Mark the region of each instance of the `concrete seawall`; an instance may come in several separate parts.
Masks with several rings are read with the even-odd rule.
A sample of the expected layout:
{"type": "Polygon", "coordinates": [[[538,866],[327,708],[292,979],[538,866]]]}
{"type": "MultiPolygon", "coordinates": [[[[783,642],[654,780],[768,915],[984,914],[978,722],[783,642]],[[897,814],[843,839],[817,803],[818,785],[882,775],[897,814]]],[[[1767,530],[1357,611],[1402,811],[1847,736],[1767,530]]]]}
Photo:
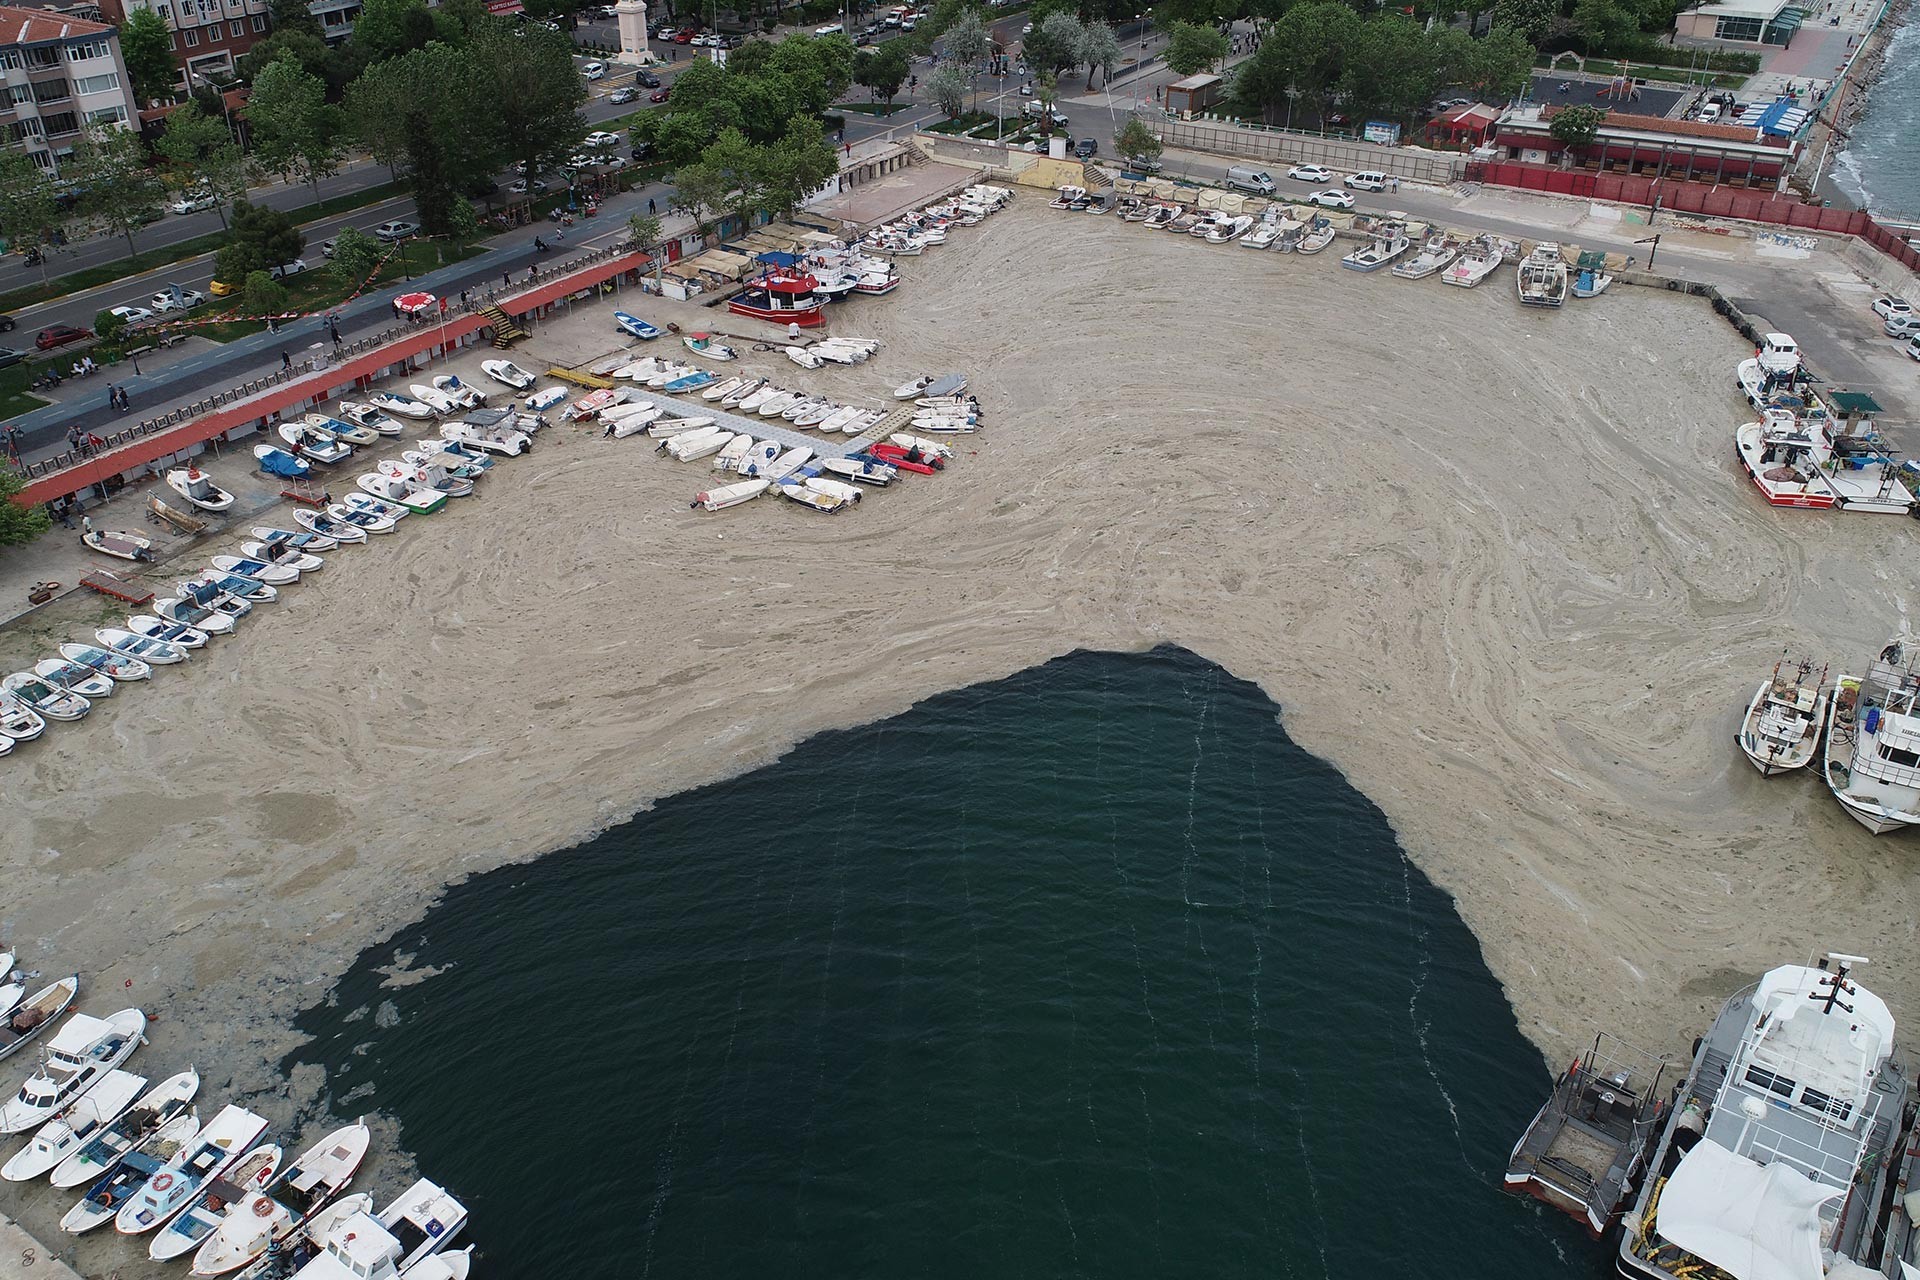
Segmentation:
{"type": "Polygon", "coordinates": [[[53,1251],[29,1234],[10,1218],[0,1215],[0,1280],[80,1280],[80,1274],[54,1255],[53,1251]]]}

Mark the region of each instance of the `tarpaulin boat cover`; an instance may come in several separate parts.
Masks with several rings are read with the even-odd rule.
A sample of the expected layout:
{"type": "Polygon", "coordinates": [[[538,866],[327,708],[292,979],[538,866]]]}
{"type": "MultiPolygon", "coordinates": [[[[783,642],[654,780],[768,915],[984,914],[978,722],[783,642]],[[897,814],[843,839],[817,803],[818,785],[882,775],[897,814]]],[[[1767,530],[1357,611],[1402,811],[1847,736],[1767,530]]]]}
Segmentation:
{"type": "Polygon", "coordinates": [[[286,478],[297,478],[306,475],[310,469],[307,464],[286,452],[277,450],[263,456],[260,460],[261,469],[267,473],[286,478]]]}
{"type": "Polygon", "coordinates": [[[1845,1189],[1817,1183],[1781,1162],[1762,1166],[1711,1141],[1700,1141],[1685,1157],[1663,1190],[1658,1204],[1656,1225],[1659,1236],[1695,1256],[1716,1265],[1739,1280],[1822,1280],[1819,1206],[1842,1195],[1845,1189]]]}

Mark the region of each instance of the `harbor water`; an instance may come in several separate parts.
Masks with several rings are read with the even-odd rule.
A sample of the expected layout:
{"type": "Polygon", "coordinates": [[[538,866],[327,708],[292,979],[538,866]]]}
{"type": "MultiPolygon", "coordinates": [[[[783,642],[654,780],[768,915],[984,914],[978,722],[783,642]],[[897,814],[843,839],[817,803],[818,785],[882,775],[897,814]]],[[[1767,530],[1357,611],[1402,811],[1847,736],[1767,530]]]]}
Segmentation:
{"type": "Polygon", "coordinates": [[[1285,735],[1279,709],[1255,687],[1181,649],[1140,654],[1078,653],[1001,681],[937,696],[890,720],[806,740],[775,765],[665,801],[578,848],[460,884],[417,925],[368,953],[301,1025],[314,1038],[295,1059],[323,1065],[334,1112],[385,1111],[422,1169],[470,1204],[479,1275],[497,1277],[1023,1276],[1601,1277],[1605,1255],[1568,1220],[1499,1190],[1507,1153],[1551,1083],[1450,901],[1406,859],[1378,809],[1285,735]],[[395,956],[419,980],[389,981],[395,956]]]}
{"type": "Polygon", "coordinates": [[[1833,173],[1834,182],[1877,217],[1900,222],[1920,222],[1920,148],[1914,141],[1920,134],[1920,4],[1910,5],[1888,43],[1882,74],[1871,89],[1863,113],[1837,157],[1833,173]]]}

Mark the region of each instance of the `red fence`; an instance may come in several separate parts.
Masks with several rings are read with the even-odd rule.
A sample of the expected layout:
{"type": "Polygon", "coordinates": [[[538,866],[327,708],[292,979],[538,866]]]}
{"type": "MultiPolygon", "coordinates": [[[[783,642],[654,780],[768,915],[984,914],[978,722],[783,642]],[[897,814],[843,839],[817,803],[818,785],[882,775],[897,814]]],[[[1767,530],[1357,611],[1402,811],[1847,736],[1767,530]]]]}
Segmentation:
{"type": "Polygon", "coordinates": [[[1469,164],[1466,175],[1468,181],[1651,207],[1657,193],[1663,211],[1768,223],[1820,232],[1857,236],[1910,269],[1920,271],[1920,252],[1898,235],[1881,226],[1864,212],[1812,205],[1798,200],[1746,190],[1636,176],[1599,173],[1512,162],[1469,164]]]}

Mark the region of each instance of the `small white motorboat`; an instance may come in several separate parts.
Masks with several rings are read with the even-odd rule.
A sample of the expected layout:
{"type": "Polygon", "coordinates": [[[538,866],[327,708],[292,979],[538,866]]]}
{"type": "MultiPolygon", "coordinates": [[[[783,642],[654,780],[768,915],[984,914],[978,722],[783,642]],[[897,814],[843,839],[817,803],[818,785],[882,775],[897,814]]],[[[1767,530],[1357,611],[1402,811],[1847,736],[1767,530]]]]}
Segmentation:
{"type": "Polygon", "coordinates": [[[402,1254],[398,1264],[405,1280],[406,1269],[429,1255],[438,1253],[459,1234],[469,1216],[466,1207],[435,1183],[422,1178],[376,1215],[379,1226],[402,1242],[402,1254]]]}
{"type": "Polygon", "coordinates": [[[825,476],[808,476],[803,483],[809,488],[832,497],[838,497],[849,503],[859,503],[864,492],[856,485],[846,481],[825,476]]]}
{"type": "Polygon", "coordinates": [[[471,409],[485,407],[488,398],[486,393],[478,387],[465,382],[456,374],[437,375],[431,379],[431,386],[436,390],[464,408],[471,409]]]}
{"type": "Polygon", "coordinates": [[[742,415],[757,413],[761,405],[774,397],[788,394],[783,389],[763,380],[737,400],[732,395],[723,400],[723,407],[736,408],[742,415]]]}
{"type": "Polygon", "coordinates": [[[266,1119],[230,1103],[117,1209],[115,1227],[121,1234],[136,1235],[154,1231],[187,1205],[213,1180],[234,1166],[266,1130],[266,1119]]]}
{"type": "Polygon", "coordinates": [[[924,375],[897,387],[893,391],[893,398],[901,400],[911,400],[919,396],[930,386],[935,382],[935,377],[924,375]]]}
{"type": "Polygon", "coordinates": [[[268,543],[280,543],[292,548],[314,553],[324,553],[335,549],[340,544],[334,537],[311,532],[296,531],[269,526],[254,526],[249,530],[254,537],[268,543]]]}
{"type": "Polygon", "coordinates": [[[924,453],[933,454],[943,459],[951,458],[953,454],[953,447],[940,442],[905,433],[892,433],[889,437],[890,443],[908,450],[918,450],[924,453]]]}
{"type": "Polygon", "coordinates": [[[152,559],[153,541],[136,533],[88,528],[82,534],[82,541],[89,548],[103,554],[130,561],[147,561],[152,559]]]}
{"type": "Polygon", "coordinates": [[[1494,236],[1482,234],[1468,241],[1452,264],[1445,268],[1441,276],[1442,284],[1473,289],[1500,265],[1506,255],[1503,243],[1494,236]]]}
{"type": "Polygon", "coordinates": [[[777,441],[768,440],[754,443],[743,458],[736,464],[736,469],[740,474],[750,477],[763,476],[770,465],[781,455],[782,447],[777,441]]]}
{"type": "Polygon", "coordinates": [[[383,500],[365,492],[355,492],[344,495],[344,501],[328,511],[337,519],[350,520],[370,533],[390,532],[399,521],[411,514],[407,508],[383,500]]]}
{"type": "Polygon", "coordinates": [[[842,406],[822,398],[791,418],[796,427],[804,429],[820,426],[827,420],[842,411],[842,406]]]}
{"type": "Polygon", "coordinates": [[[226,510],[233,505],[234,497],[214,483],[210,477],[192,464],[187,467],[168,470],[165,479],[166,483],[190,503],[204,510],[217,512],[226,510]]]}
{"type": "Polygon", "coordinates": [[[488,454],[453,441],[429,438],[419,442],[416,450],[403,451],[402,457],[406,458],[416,452],[424,459],[435,461],[457,474],[463,474],[470,478],[477,478],[495,467],[495,459],[488,454]]]}
{"type": "Polygon", "coordinates": [[[248,577],[272,585],[283,585],[295,582],[299,579],[299,571],[292,567],[246,557],[222,554],[213,556],[210,561],[213,567],[222,571],[248,577]]]}
{"type": "Polygon", "coordinates": [[[370,398],[372,406],[387,413],[422,421],[429,420],[436,416],[432,405],[407,395],[386,391],[373,393],[370,398]]]}
{"type": "Polygon", "coordinates": [[[822,465],[825,470],[848,479],[871,485],[882,486],[890,484],[898,475],[897,469],[882,463],[845,458],[831,458],[823,461],[822,465]]]}
{"type": "Polygon", "coordinates": [[[807,398],[803,392],[793,391],[781,391],[763,400],[756,411],[762,417],[777,417],[787,408],[807,398]]]}
{"type": "Polygon", "coordinates": [[[734,433],[716,428],[676,438],[669,442],[668,452],[681,461],[693,461],[718,453],[734,438],[734,433]]]}
{"type": "MultiPolygon", "coordinates": [[[[75,974],[52,983],[17,1005],[0,1024],[0,1058],[8,1057],[22,1049],[36,1037],[54,1024],[71,1005],[78,991],[79,977],[75,974]]],[[[77,719],[77,715],[48,718],[77,719]]],[[[15,697],[24,697],[16,691],[15,697]]]]}
{"type": "MultiPolygon", "coordinates": [[[[158,1125],[90,1185],[83,1197],[61,1218],[60,1227],[72,1234],[83,1234],[113,1220],[119,1209],[131,1201],[159,1171],[155,1166],[163,1166],[193,1142],[201,1127],[197,1111],[187,1110],[158,1125]]],[[[68,1185],[57,1180],[65,1165],[56,1171],[56,1186],[68,1185]]]]}
{"type": "Polygon", "coordinates": [[[458,413],[470,408],[461,401],[432,384],[409,384],[408,390],[412,398],[430,406],[437,414],[448,415],[458,413]]]}
{"type": "MultiPolygon", "coordinates": [[[[271,1273],[265,1262],[259,1260],[273,1242],[263,1238],[268,1231],[274,1232],[273,1239],[284,1243],[302,1237],[318,1245],[329,1239],[340,1225],[353,1217],[371,1214],[374,1204],[372,1194],[363,1192],[320,1203],[305,1219],[280,1228],[281,1215],[270,1209],[266,1218],[259,1217],[250,1209],[236,1208],[213,1236],[199,1247],[190,1275],[215,1276],[245,1267],[239,1280],[262,1280],[271,1273]],[[228,1258],[259,1240],[259,1253],[237,1264],[229,1264],[228,1258]]],[[[299,1171],[297,1163],[281,1176],[291,1178],[299,1171]]],[[[284,1208],[279,1201],[291,1198],[285,1194],[274,1197],[275,1208],[284,1208]]],[[[332,1280],[345,1280],[349,1273],[332,1273],[332,1280]]]]}
{"type": "Polygon", "coordinates": [[[318,570],[324,567],[324,560],[319,556],[299,550],[285,541],[246,541],[241,544],[242,553],[252,559],[291,569],[301,574],[318,570]]]}
{"type": "Polygon", "coordinates": [[[232,633],[235,625],[235,617],[192,598],[183,597],[173,598],[157,599],[152,606],[160,620],[167,623],[187,626],[209,635],[223,635],[232,633]]]}
{"type": "Polygon", "coordinates": [[[699,392],[701,398],[708,401],[721,400],[752,380],[737,376],[714,383],[699,392]]]}
{"type": "Polygon", "coordinates": [[[276,588],[259,580],[242,575],[211,568],[197,577],[193,584],[183,583],[182,588],[203,583],[240,601],[267,603],[277,600],[278,592],[276,588]]]}
{"type": "Polygon", "coordinates": [[[824,412],[829,407],[827,401],[822,397],[809,397],[804,396],[783,409],[779,416],[788,421],[796,422],[801,416],[810,414],[817,410],[824,412]]]}
{"type": "Polygon", "coordinates": [[[315,412],[304,414],[303,423],[313,432],[357,446],[373,445],[384,434],[399,434],[400,428],[398,423],[392,423],[393,431],[384,433],[371,424],[364,424],[315,412]]]}
{"type": "Polygon", "coordinates": [[[739,462],[745,458],[755,442],[750,435],[742,433],[735,436],[714,456],[713,469],[717,471],[737,471],[739,462]]]}
{"type": "Polygon", "coordinates": [[[737,352],[731,347],[716,340],[711,334],[702,332],[689,335],[683,338],[683,345],[695,355],[718,362],[733,361],[737,356],[737,352]]]}
{"type": "Polygon", "coordinates": [[[1820,667],[1816,676],[1813,662],[1788,663],[1784,656],[1767,679],[1761,681],[1736,734],[1736,741],[1752,764],[1765,776],[1804,768],[1813,760],[1825,723],[1830,690],[1826,686],[1826,667],[1820,667]]]}
{"type": "Polygon", "coordinates": [[[255,1195],[279,1175],[284,1152],[276,1143],[252,1147],[223,1174],[210,1180],[154,1236],[149,1245],[149,1257],[156,1261],[167,1261],[198,1249],[202,1242],[212,1236],[239,1202],[247,1200],[259,1203],[255,1195]]]}
{"type": "Polygon", "coordinates": [[[772,482],[763,478],[754,478],[714,487],[697,494],[690,505],[710,511],[715,511],[742,504],[761,495],[772,482]]]}
{"type": "Polygon", "coordinates": [[[352,456],[353,446],[333,434],[322,429],[309,426],[305,421],[280,423],[278,433],[303,459],[327,465],[336,464],[352,456]]]}
{"type": "Polygon", "coordinates": [[[1447,267],[1460,255],[1463,245],[1459,241],[1440,232],[1426,237],[1417,255],[1393,266],[1391,274],[1397,278],[1417,280],[1426,278],[1447,267]]]}
{"type": "Polygon", "coordinates": [[[36,661],[32,675],[57,687],[79,695],[85,699],[96,700],[110,697],[116,687],[113,679],[95,668],[70,661],[64,658],[50,658],[36,661]]]}
{"type": "Polygon", "coordinates": [[[1281,233],[1281,222],[1274,218],[1263,218],[1260,222],[1246,233],[1239,241],[1240,246],[1249,249],[1262,250],[1270,248],[1281,233]]]}
{"type": "Polygon", "coordinates": [[[142,635],[123,628],[106,627],[95,630],[95,636],[98,643],[112,650],[140,660],[150,665],[172,665],[186,661],[189,655],[185,647],[171,642],[142,635]]]}
{"type": "Polygon", "coordinates": [[[783,347],[783,352],[788,359],[800,367],[812,370],[820,368],[824,362],[822,358],[808,349],[795,345],[788,345],[783,347]]]}
{"type": "Polygon", "coordinates": [[[437,465],[426,466],[386,458],[376,464],[378,473],[390,479],[403,481],[417,490],[435,491],[449,498],[471,496],[476,489],[472,480],[456,476],[445,467],[437,465]]]}
{"type": "MultiPolygon", "coordinates": [[[[25,703],[7,694],[0,694],[0,754],[10,751],[14,743],[35,740],[45,732],[46,721],[25,703]]],[[[9,982],[0,991],[6,993],[0,1004],[8,1000],[17,1003],[24,988],[19,982],[9,982]]],[[[7,972],[12,972],[9,964],[7,972]]],[[[6,1011],[10,1012],[11,1004],[6,1011]]]]}
{"type": "Polygon", "coordinates": [[[442,510],[448,499],[448,495],[405,478],[372,471],[356,477],[356,485],[366,493],[415,513],[428,514],[442,510]]]}
{"type": "Polygon", "coordinates": [[[403,427],[399,422],[375,405],[342,401],[339,406],[340,416],[348,421],[372,430],[383,436],[396,436],[402,433],[403,427]]]}
{"type": "Polygon", "coordinates": [[[30,1181],[52,1170],[86,1146],[127,1111],[147,1086],[146,1078],[116,1069],[108,1072],[86,1095],[41,1126],[30,1142],[0,1167],[0,1178],[12,1182],[30,1181]]]}
{"type": "Polygon", "coordinates": [[[662,417],[647,424],[643,429],[645,435],[655,440],[664,440],[714,424],[714,419],[705,417],[693,418],[670,418],[662,417]]]}
{"type": "Polygon", "coordinates": [[[440,432],[442,440],[453,442],[491,454],[506,456],[518,456],[531,448],[531,440],[525,433],[516,429],[501,427],[483,427],[470,423],[458,422],[441,425],[440,432]]]}
{"type": "Polygon", "coordinates": [[[543,391],[537,392],[530,396],[525,403],[528,409],[537,412],[541,412],[559,405],[567,399],[568,393],[563,387],[552,387],[543,391]]]}
{"type": "Polygon", "coordinates": [[[354,524],[343,521],[332,514],[327,512],[301,510],[293,512],[294,520],[304,528],[339,544],[365,544],[368,530],[354,524]]]}
{"type": "Polygon", "coordinates": [[[1412,240],[1397,225],[1389,224],[1388,228],[1373,235],[1365,245],[1341,258],[1341,265],[1350,270],[1369,273],[1388,265],[1407,252],[1412,247],[1412,240]]]}
{"type": "MultiPolygon", "coordinates": [[[[127,1153],[174,1119],[185,1116],[201,1082],[197,1072],[190,1067],[152,1087],[116,1119],[103,1126],[52,1169],[52,1185],[57,1188],[68,1188],[95,1181],[112,1170],[127,1153]]],[[[199,1128],[196,1119],[190,1132],[199,1128]]]]}
{"type": "Polygon", "coordinates": [[[481,370],[487,376],[514,389],[523,391],[531,388],[536,380],[534,375],[508,360],[488,359],[481,362],[481,370]]]}
{"type": "Polygon", "coordinates": [[[858,413],[840,428],[843,435],[860,435],[887,416],[883,410],[865,410],[858,413]]]}
{"type": "Polygon", "coordinates": [[[741,386],[721,397],[721,407],[730,409],[743,406],[745,401],[768,387],[768,380],[763,378],[745,380],[741,386]]]}
{"type": "Polygon", "coordinates": [[[812,459],[814,452],[809,446],[797,446],[783,452],[763,469],[759,473],[776,482],[781,481],[812,459]]]}
{"type": "Polygon", "coordinates": [[[839,511],[849,505],[847,500],[824,493],[798,482],[785,482],[776,486],[782,496],[818,511],[831,514],[839,511]]]}
{"type": "Polygon", "coordinates": [[[88,1092],[141,1045],[147,1018],[142,1010],[130,1007],[103,1018],[74,1013],[49,1040],[42,1063],[14,1095],[0,1106],[0,1134],[16,1134],[37,1127],[88,1092]]]}
{"type": "Polygon", "coordinates": [[[58,646],[57,652],[66,660],[95,670],[112,677],[116,682],[129,682],[151,679],[152,668],[142,660],[95,645],[67,642],[58,646]]]}
{"type": "Polygon", "coordinates": [[[145,637],[164,641],[186,649],[204,648],[210,638],[208,633],[198,628],[143,614],[131,616],[128,621],[128,630],[145,637]]]}

